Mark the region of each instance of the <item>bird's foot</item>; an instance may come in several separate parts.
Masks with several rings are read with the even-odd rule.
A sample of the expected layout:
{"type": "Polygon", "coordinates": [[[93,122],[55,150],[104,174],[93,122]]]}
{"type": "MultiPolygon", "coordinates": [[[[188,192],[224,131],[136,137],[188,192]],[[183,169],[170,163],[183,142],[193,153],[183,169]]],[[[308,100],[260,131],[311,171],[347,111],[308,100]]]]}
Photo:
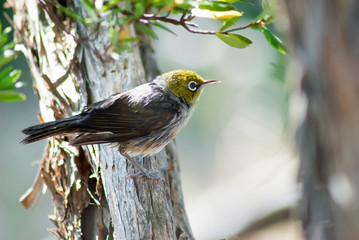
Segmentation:
{"type": "Polygon", "coordinates": [[[164,179],[160,176],[160,172],[155,172],[149,171],[139,164],[125,152],[121,152],[121,154],[135,166],[136,166],[141,172],[134,174],[132,174],[126,177],[126,180],[130,178],[139,177],[146,177],[147,179],[160,180],[164,181],[164,179]]]}
{"type": "Polygon", "coordinates": [[[143,171],[139,172],[136,173],[132,174],[131,174],[126,177],[126,180],[131,179],[138,178],[136,177],[144,178],[144,177],[151,180],[155,180],[164,181],[164,179],[160,176],[160,172],[158,171],[155,172],[151,171],[143,171]]]}

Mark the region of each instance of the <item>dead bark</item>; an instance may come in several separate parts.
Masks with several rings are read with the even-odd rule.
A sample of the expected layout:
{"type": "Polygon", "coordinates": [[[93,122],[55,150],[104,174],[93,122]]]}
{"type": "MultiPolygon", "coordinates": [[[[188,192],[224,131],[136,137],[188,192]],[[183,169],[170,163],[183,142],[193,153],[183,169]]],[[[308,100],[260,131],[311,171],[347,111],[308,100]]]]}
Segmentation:
{"type": "MultiPolygon", "coordinates": [[[[165,181],[151,180],[144,178],[125,178],[137,170],[123,158],[115,148],[104,145],[75,148],[67,144],[67,137],[56,137],[49,140],[39,175],[34,187],[21,199],[26,208],[31,206],[38,193],[40,183],[44,182],[52,195],[54,206],[54,214],[51,218],[56,227],[50,231],[60,239],[124,239],[193,239],[184,208],[176,149],[172,143],[156,156],[137,160],[150,170],[160,172],[165,181]]],[[[108,58],[105,53],[107,48],[111,45],[107,28],[90,29],[80,23],[75,22],[56,8],[51,1],[16,0],[12,1],[14,11],[14,22],[16,29],[16,38],[23,41],[23,51],[28,61],[34,80],[34,89],[39,99],[40,109],[39,117],[43,122],[63,118],[79,112],[84,106],[103,99],[119,91],[131,88],[153,78],[158,73],[148,39],[144,37],[139,47],[134,47],[133,51],[121,53],[116,60],[108,58]]],[[[80,0],[72,0],[65,7],[71,8],[82,16],[87,16],[80,0]]],[[[135,36],[134,30],[130,27],[131,34],[135,36]]]]}
{"type": "Polygon", "coordinates": [[[294,50],[293,54],[297,61],[297,72],[293,72],[290,76],[300,79],[300,86],[307,99],[307,107],[305,117],[303,122],[298,130],[298,141],[301,160],[300,179],[303,186],[303,199],[301,203],[303,225],[306,238],[315,240],[322,239],[359,239],[359,163],[358,159],[359,153],[359,39],[359,2],[354,0],[343,1],[339,0],[307,0],[303,1],[285,0],[290,22],[290,34],[292,39],[294,50]]]}

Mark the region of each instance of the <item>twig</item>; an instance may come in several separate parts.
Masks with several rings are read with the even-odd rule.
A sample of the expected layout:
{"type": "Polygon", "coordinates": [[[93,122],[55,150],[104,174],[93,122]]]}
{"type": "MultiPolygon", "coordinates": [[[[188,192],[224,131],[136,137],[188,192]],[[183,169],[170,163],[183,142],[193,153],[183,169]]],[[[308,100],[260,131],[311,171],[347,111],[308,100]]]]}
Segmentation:
{"type": "MultiPolygon", "coordinates": [[[[76,43],[81,44],[90,50],[95,53],[96,56],[100,59],[102,59],[102,56],[98,50],[91,47],[89,43],[87,42],[88,40],[93,41],[92,39],[85,39],[80,36],[76,36],[71,33],[61,21],[50,11],[49,10],[46,3],[51,4],[55,7],[58,8],[54,2],[47,0],[38,0],[39,4],[46,12],[50,18],[55,24],[58,28],[68,34],[73,38],[76,43]]],[[[100,23],[98,23],[96,27],[96,29],[98,28],[100,23]]],[[[98,33],[100,31],[96,31],[98,35],[98,33]]],[[[95,39],[97,36],[96,34],[95,39]]]]}
{"type": "Polygon", "coordinates": [[[44,81],[45,81],[48,86],[51,93],[61,102],[63,106],[67,109],[69,108],[69,104],[68,103],[59,93],[54,85],[51,81],[49,77],[45,74],[42,74],[42,77],[44,81]]]}
{"type": "Polygon", "coordinates": [[[14,30],[15,28],[15,27],[14,23],[7,13],[5,12],[3,12],[3,14],[6,19],[12,27],[14,30]]]}
{"type": "Polygon", "coordinates": [[[221,33],[223,34],[227,34],[234,31],[243,30],[253,26],[265,26],[271,23],[269,22],[265,22],[262,20],[260,21],[259,21],[252,23],[249,24],[244,26],[235,28],[228,30],[220,32],[221,33]]]}
{"type": "Polygon", "coordinates": [[[62,84],[68,77],[68,76],[71,72],[73,68],[73,66],[77,63],[78,59],[77,58],[77,54],[79,47],[79,45],[77,45],[75,49],[73,57],[71,61],[65,74],[63,75],[54,82],[53,85],[56,88],[62,84]]]}
{"type": "Polygon", "coordinates": [[[46,12],[50,18],[55,24],[58,28],[65,32],[74,38],[76,42],[76,37],[70,32],[62,22],[58,20],[58,19],[53,13],[49,11],[48,7],[45,2],[52,4],[56,7],[53,2],[45,0],[44,1],[40,0],[38,0],[39,4],[46,12]]]}
{"type": "Polygon", "coordinates": [[[145,15],[140,19],[148,21],[152,20],[156,20],[168,23],[175,25],[181,26],[191,33],[210,35],[213,35],[217,33],[225,34],[229,34],[231,32],[242,30],[246,29],[253,26],[264,26],[270,23],[268,22],[264,22],[263,20],[248,24],[244,26],[231,29],[225,31],[221,31],[203,30],[190,28],[190,26],[197,27],[198,27],[196,24],[189,22],[195,17],[191,15],[187,16],[184,12],[179,20],[171,18],[166,17],[168,16],[157,17],[153,14],[149,15],[145,15]]]}

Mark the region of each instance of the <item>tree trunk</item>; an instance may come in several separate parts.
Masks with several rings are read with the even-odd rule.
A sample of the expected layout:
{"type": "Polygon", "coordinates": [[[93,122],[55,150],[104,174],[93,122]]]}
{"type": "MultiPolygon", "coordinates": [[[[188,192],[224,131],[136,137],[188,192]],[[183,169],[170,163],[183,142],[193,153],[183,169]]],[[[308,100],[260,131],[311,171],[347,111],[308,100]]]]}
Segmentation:
{"type": "Polygon", "coordinates": [[[303,224],[306,238],[315,240],[322,239],[359,239],[359,100],[359,30],[359,2],[354,0],[345,1],[339,0],[322,1],[318,0],[307,0],[303,1],[285,0],[290,22],[290,32],[294,47],[294,55],[297,61],[297,72],[292,72],[291,76],[299,78],[301,88],[307,99],[307,107],[305,117],[303,122],[298,130],[298,141],[301,160],[300,179],[303,185],[303,199],[301,203],[303,224]]]}
{"type": "MultiPolygon", "coordinates": [[[[55,213],[51,218],[57,228],[50,230],[60,239],[123,239],[193,239],[184,208],[177,155],[173,142],[156,156],[136,159],[151,171],[159,171],[165,181],[154,180],[143,178],[125,178],[138,171],[120,155],[116,148],[105,145],[84,146],[79,148],[68,145],[68,136],[50,138],[48,142],[38,178],[34,185],[22,198],[23,205],[27,208],[31,206],[44,182],[52,195],[55,213]]],[[[107,50],[111,45],[107,27],[92,29],[72,20],[53,5],[53,1],[12,0],[17,39],[22,40],[24,44],[23,51],[28,61],[34,80],[34,88],[39,100],[40,108],[39,119],[45,122],[70,116],[78,112],[85,106],[105,98],[116,92],[131,88],[153,78],[158,73],[148,39],[143,35],[140,47],[135,47],[129,52],[123,52],[114,60],[107,55],[107,50]]],[[[73,0],[67,7],[83,16],[87,14],[79,0],[73,0]]],[[[136,36],[133,27],[129,26],[131,35],[136,36]]],[[[58,2],[64,5],[64,0],[58,2]]]]}

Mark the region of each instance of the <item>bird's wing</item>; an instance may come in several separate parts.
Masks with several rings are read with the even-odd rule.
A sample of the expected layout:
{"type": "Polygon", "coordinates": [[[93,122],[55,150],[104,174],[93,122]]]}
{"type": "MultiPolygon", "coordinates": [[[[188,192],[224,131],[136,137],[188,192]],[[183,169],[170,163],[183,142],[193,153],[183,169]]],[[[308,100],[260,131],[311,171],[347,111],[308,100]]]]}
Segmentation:
{"type": "MultiPolygon", "coordinates": [[[[170,100],[169,96],[161,92],[154,92],[150,95],[141,97],[131,92],[126,92],[114,96],[93,106],[83,113],[86,116],[78,123],[78,127],[83,132],[88,132],[93,134],[91,143],[118,142],[130,140],[150,134],[165,127],[175,118],[178,113],[178,107],[176,102],[170,100]]],[[[81,135],[73,141],[73,144],[90,144],[87,140],[84,142],[85,138],[81,139],[81,135]]]]}

